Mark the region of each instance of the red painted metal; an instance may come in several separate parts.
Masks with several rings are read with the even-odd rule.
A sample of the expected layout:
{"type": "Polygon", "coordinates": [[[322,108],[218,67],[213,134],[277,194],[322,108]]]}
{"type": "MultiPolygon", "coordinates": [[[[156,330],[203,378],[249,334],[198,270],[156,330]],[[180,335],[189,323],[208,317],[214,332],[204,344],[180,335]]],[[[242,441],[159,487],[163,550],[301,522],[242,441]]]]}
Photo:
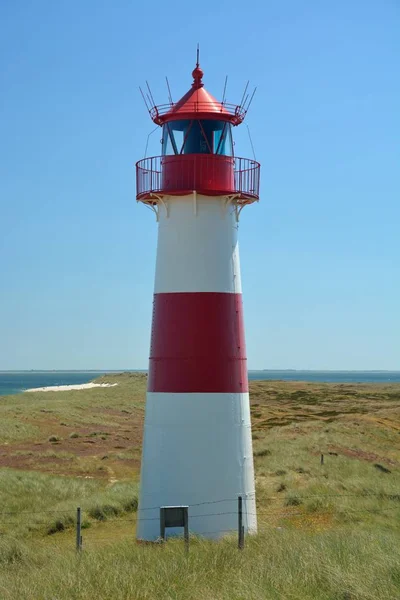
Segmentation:
{"type": "Polygon", "coordinates": [[[196,191],[201,194],[208,195],[236,195],[238,200],[249,202],[258,200],[259,196],[260,172],[260,163],[250,159],[210,154],[183,154],[181,155],[161,156],[144,159],[136,163],[137,199],[147,202],[155,201],[155,195],[186,195],[196,191]]]}
{"type": "Polygon", "coordinates": [[[161,125],[169,121],[194,118],[201,119],[216,119],[229,122],[235,125],[239,125],[245,118],[247,111],[244,106],[219,101],[206,90],[202,81],[203,72],[198,63],[192,74],[194,79],[191,89],[176,103],[156,105],[150,96],[151,108],[144,99],[152,119],[156,124],[161,125]]]}
{"type": "Polygon", "coordinates": [[[184,106],[178,106],[180,103],[172,104],[166,104],[155,106],[150,109],[150,115],[153,121],[158,125],[162,125],[166,122],[175,120],[196,118],[197,119],[205,119],[227,121],[235,125],[242,123],[246,115],[246,110],[240,106],[226,102],[222,103],[218,101],[210,94],[205,90],[204,91],[209,96],[208,100],[204,99],[204,94],[201,95],[201,99],[198,98],[199,94],[187,101],[184,106]]]}
{"type": "Polygon", "coordinates": [[[211,193],[214,195],[234,188],[234,158],[228,156],[200,154],[194,162],[193,155],[188,154],[186,155],[180,155],[178,161],[175,160],[176,156],[165,156],[162,160],[162,188],[165,193],[175,193],[177,187],[185,189],[197,190],[202,193],[211,193]]]}
{"type": "Polygon", "coordinates": [[[150,359],[148,385],[148,392],[205,393],[235,393],[248,391],[247,365],[245,343],[242,301],[242,294],[220,293],[161,293],[154,296],[150,359]]]}

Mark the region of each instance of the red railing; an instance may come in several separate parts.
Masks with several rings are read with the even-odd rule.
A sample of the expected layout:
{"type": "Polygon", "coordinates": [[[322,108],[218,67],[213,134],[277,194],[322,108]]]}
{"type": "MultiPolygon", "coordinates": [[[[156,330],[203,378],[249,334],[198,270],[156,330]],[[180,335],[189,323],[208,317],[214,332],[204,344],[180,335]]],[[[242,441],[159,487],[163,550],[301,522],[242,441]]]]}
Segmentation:
{"type": "Polygon", "coordinates": [[[186,195],[194,191],[208,195],[225,195],[232,194],[237,195],[238,199],[250,201],[259,200],[260,166],[258,162],[250,159],[207,154],[184,154],[182,155],[160,156],[143,159],[136,164],[137,199],[145,201],[155,199],[154,194],[186,195]]]}
{"type": "MultiPolygon", "coordinates": [[[[236,125],[240,124],[245,118],[247,110],[242,106],[225,102],[224,103],[216,102],[210,105],[210,102],[206,102],[202,101],[198,102],[193,100],[186,103],[184,112],[180,112],[180,118],[184,118],[183,115],[187,113],[193,117],[193,114],[201,114],[205,113],[219,115],[229,115],[229,121],[234,123],[236,125]]],[[[174,108],[175,104],[164,104],[151,107],[149,111],[151,117],[153,121],[159,124],[163,123],[164,121],[163,117],[169,113],[174,108]]]]}

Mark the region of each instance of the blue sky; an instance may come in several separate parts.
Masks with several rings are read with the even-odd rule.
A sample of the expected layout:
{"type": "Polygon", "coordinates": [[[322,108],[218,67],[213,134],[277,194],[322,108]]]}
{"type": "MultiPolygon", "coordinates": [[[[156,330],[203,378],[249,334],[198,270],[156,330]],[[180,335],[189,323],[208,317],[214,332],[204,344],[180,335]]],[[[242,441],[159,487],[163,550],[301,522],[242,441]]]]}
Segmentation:
{"type": "MultiPolygon", "coordinates": [[[[200,3],[85,0],[38,0],[34,2],[2,0],[0,14],[0,369],[146,368],[148,358],[157,226],[149,210],[136,202],[134,163],[144,156],[147,136],[153,128],[137,88],[148,78],[157,102],[166,102],[165,74],[169,79],[175,100],[189,89],[198,40],[206,88],[220,98],[226,73],[229,77],[227,98],[239,102],[246,79],[259,87],[247,121],[262,169],[261,202],[242,211],[240,236],[249,368],[364,369],[400,369],[400,181],[399,177],[400,99],[400,6],[397,0],[338,0],[334,2],[280,0],[251,2],[204,0],[200,3]]],[[[245,124],[235,130],[236,154],[253,157],[245,124]]],[[[149,153],[160,154],[159,132],[152,135],[149,153]]]]}

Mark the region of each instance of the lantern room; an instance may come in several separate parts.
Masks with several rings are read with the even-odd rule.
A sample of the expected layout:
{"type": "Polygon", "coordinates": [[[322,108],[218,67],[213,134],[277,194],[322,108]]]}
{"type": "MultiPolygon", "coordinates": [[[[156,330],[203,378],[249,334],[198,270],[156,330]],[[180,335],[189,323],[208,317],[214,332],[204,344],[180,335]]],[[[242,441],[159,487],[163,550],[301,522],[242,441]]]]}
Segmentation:
{"type": "Polygon", "coordinates": [[[233,156],[233,145],[231,128],[231,124],[225,121],[200,119],[186,119],[184,120],[172,121],[163,125],[162,147],[162,154],[165,156],[171,155],[194,154],[212,154],[226,156],[233,156]]]}
{"type": "Polygon", "coordinates": [[[232,129],[244,120],[247,110],[244,105],[233,105],[224,101],[219,102],[203,87],[203,72],[198,63],[193,71],[193,83],[188,92],[176,103],[147,106],[152,120],[162,128],[162,151],[161,156],[143,159],[137,163],[137,199],[148,204],[156,204],[158,199],[166,195],[186,195],[195,192],[205,195],[229,195],[239,203],[246,204],[259,199],[259,175],[260,165],[254,160],[235,157],[232,129]]]}

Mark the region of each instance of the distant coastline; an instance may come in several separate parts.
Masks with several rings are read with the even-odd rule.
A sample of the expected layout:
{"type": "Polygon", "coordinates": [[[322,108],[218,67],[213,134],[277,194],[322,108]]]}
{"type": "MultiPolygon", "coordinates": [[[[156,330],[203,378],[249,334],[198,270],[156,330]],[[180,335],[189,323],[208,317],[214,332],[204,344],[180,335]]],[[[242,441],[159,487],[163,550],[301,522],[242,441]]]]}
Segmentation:
{"type": "Polygon", "coordinates": [[[0,374],[3,373],[96,373],[111,373],[134,372],[146,372],[148,369],[24,369],[2,370],[0,368],[0,374]]]}
{"type": "MultiPolygon", "coordinates": [[[[147,373],[146,369],[108,369],[94,370],[28,370],[0,371],[0,396],[18,394],[29,389],[46,388],[52,388],[62,386],[77,386],[88,384],[102,375],[121,372],[136,373],[147,373]]],[[[286,369],[278,370],[265,369],[261,370],[248,370],[248,380],[293,381],[345,384],[371,384],[376,383],[383,384],[400,383],[400,371],[378,370],[374,371],[368,370],[364,371],[348,370],[337,371],[331,370],[306,370],[286,369]]]]}
{"type": "MultiPolygon", "coordinates": [[[[380,369],[295,369],[291,368],[285,369],[266,369],[248,369],[248,372],[261,372],[276,373],[280,372],[284,373],[288,372],[305,373],[400,373],[400,370],[380,369]]],[[[135,372],[147,372],[148,369],[135,369],[120,369],[18,369],[4,370],[0,369],[0,373],[63,373],[112,373],[135,372]]]]}
{"type": "MultiPolygon", "coordinates": [[[[263,372],[270,372],[274,373],[279,372],[288,372],[311,373],[400,373],[400,371],[394,371],[387,369],[378,369],[376,370],[370,369],[365,370],[353,369],[294,369],[262,369],[263,372]]],[[[255,370],[249,369],[249,372],[258,372],[255,370]]]]}

